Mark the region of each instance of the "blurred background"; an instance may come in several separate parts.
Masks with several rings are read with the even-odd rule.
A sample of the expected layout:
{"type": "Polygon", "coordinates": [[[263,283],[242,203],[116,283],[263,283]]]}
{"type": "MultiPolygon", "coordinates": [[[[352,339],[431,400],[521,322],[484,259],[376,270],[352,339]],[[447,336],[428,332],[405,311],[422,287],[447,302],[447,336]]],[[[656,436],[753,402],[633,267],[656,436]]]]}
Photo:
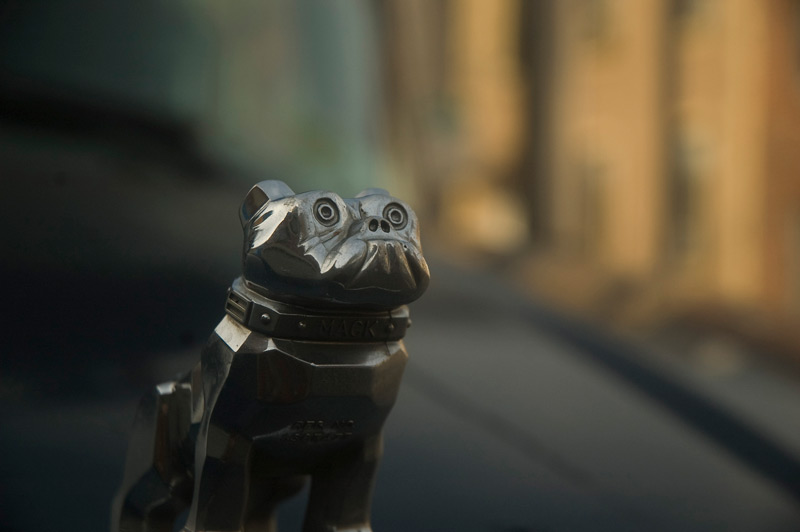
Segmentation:
{"type": "MultiPolygon", "coordinates": [[[[241,232],[235,212],[251,184],[264,179],[282,179],[298,192],[322,187],[350,197],[366,187],[382,186],[416,207],[433,276],[431,292],[412,308],[415,326],[407,339],[412,360],[397,412],[389,421],[387,456],[375,502],[382,530],[800,530],[800,144],[800,0],[493,0],[209,1],[0,0],[0,268],[5,304],[0,362],[0,530],[99,530],[105,528],[137,399],[147,387],[191,366],[221,313],[225,290],[239,271],[241,232]]],[[[299,502],[283,518],[288,529],[299,526],[299,502]]]]}
{"type": "Polygon", "coordinates": [[[381,2],[389,138],[396,169],[413,180],[431,222],[428,230],[458,251],[490,256],[532,292],[618,325],[642,326],[671,323],[721,328],[743,340],[762,342],[797,359],[799,345],[794,324],[799,310],[800,250],[798,215],[800,184],[800,6],[794,1],[665,0],[661,1],[594,0],[477,2],[381,2]]]}

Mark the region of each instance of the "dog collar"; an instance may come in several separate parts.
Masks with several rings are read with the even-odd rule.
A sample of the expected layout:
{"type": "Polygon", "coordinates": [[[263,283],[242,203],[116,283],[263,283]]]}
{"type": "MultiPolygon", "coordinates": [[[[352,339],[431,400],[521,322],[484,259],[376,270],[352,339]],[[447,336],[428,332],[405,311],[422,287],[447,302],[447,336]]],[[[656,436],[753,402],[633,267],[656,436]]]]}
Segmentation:
{"type": "Polygon", "coordinates": [[[408,307],[404,305],[392,310],[368,312],[317,311],[290,305],[265,298],[248,289],[239,277],[228,291],[225,308],[227,314],[246,327],[274,338],[311,341],[340,342],[373,342],[396,341],[402,339],[410,323],[408,307]]]}

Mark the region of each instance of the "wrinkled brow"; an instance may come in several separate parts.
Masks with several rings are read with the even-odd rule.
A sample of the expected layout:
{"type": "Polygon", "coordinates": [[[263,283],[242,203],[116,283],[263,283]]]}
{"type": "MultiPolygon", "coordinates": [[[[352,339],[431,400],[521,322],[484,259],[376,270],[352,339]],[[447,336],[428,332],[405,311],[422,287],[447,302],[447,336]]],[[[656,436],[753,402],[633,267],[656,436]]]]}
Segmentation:
{"type": "Polygon", "coordinates": [[[362,207],[362,203],[360,199],[346,199],[345,203],[352,218],[355,219],[361,219],[363,212],[362,207]]]}
{"type": "Polygon", "coordinates": [[[368,197],[360,200],[359,203],[359,209],[361,213],[368,215],[380,215],[382,200],[378,198],[374,197],[368,197]]]}

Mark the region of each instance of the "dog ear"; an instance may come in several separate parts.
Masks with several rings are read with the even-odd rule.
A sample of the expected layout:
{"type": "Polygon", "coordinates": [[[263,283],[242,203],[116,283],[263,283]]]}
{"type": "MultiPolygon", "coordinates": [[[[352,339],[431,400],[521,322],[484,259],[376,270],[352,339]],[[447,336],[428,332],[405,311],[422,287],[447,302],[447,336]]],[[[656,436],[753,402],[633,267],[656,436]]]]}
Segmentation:
{"type": "Polygon", "coordinates": [[[380,195],[391,196],[387,190],[380,188],[369,188],[362,191],[354,197],[357,198],[361,198],[366,196],[375,195],[380,195]]]}
{"type": "Polygon", "coordinates": [[[266,180],[258,183],[252,187],[246,196],[241,207],[240,214],[240,222],[244,226],[267,202],[294,195],[290,187],[283,182],[278,180],[266,180]]]}

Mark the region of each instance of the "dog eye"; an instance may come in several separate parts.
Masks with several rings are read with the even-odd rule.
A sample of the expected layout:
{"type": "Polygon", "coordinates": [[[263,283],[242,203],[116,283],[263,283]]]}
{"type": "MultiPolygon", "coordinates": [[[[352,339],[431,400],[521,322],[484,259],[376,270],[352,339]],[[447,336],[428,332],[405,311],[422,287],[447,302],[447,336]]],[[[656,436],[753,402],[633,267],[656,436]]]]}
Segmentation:
{"type": "Polygon", "coordinates": [[[333,225],[339,221],[339,210],[336,204],[331,200],[327,198],[324,198],[317,201],[314,206],[314,214],[317,220],[325,226],[329,226],[333,225]]]}
{"type": "Polygon", "coordinates": [[[395,229],[401,229],[406,226],[408,218],[406,211],[402,206],[396,203],[391,203],[384,208],[383,217],[389,221],[395,229]]]}

